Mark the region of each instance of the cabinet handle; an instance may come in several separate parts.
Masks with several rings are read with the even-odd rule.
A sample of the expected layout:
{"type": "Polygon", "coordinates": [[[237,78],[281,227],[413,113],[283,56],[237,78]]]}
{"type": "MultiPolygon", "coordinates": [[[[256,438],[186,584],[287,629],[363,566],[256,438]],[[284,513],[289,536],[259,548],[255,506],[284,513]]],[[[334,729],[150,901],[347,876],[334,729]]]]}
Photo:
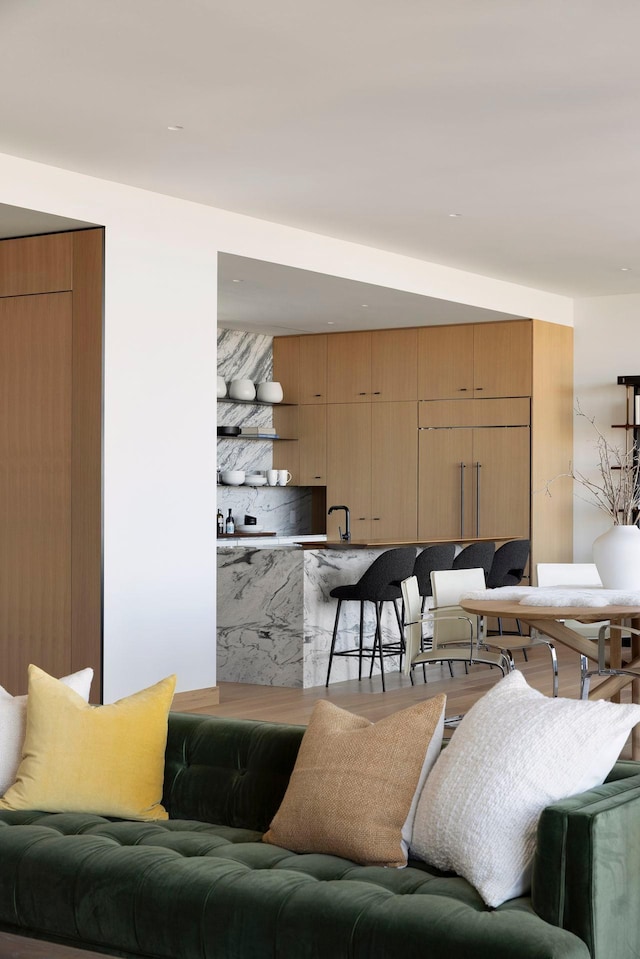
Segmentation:
{"type": "Polygon", "coordinates": [[[458,388],[458,391],[463,392],[468,391],[468,388],[458,388]]]}
{"type": "Polygon", "coordinates": [[[381,391],[375,391],[374,390],[373,395],[381,395],[381,391]]]}
{"type": "Polygon", "coordinates": [[[317,475],[313,477],[316,479],[321,479],[322,477],[323,476],[317,475]]]}
{"type": "Polygon", "coordinates": [[[362,516],[357,518],[361,521],[367,520],[366,519],[366,517],[365,517],[362,516]]]}
{"type": "Polygon", "coordinates": [[[465,501],[464,486],[464,471],[466,467],[464,462],[460,462],[459,467],[460,465],[460,535],[464,537],[464,505],[465,501]]]}
{"type": "Polygon", "coordinates": [[[364,396],[368,394],[365,392],[361,392],[357,395],[364,396]]]}
{"type": "Polygon", "coordinates": [[[480,472],[482,464],[478,462],[476,464],[476,536],[480,537],[480,508],[481,504],[480,491],[480,472]]]}
{"type": "Polygon", "coordinates": [[[476,387],[475,389],[478,391],[481,391],[485,388],[481,387],[476,387]]]}
{"type": "Polygon", "coordinates": [[[314,394],[314,397],[317,398],[321,398],[323,394],[314,394]]]}
{"type": "Polygon", "coordinates": [[[375,521],[379,521],[380,519],[380,517],[372,517],[372,520],[375,521]]]}

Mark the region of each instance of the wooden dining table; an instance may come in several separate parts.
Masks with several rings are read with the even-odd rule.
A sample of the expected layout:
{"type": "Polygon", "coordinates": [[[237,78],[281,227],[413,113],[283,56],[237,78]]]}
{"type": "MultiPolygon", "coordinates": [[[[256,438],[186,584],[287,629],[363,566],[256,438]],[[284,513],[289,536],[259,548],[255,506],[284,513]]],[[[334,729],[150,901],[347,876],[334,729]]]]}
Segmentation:
{"type": "MultiPolygon", "coordinates": [[[[597,663],[598,659],[598,643],[585,637],[565,624],[565,620],[573,620],[583,623],[590,623],[606,621],[616,624],[627,624],[636,629],[640,629],[640,606],[615,605],[599,606],[546,606],[525,605],[521,602],[496,599],[489,600],[462,599],[459,604],[467,612],[484,618],[499,617],[516,619],[543,634],[597,663]]],[[[628,675],[610,675],[590,690],[588,699],[595,700],[618,698],[618,694],[626,686],[631,685],[631,699],[633,703],[640,703],[640,636],[631,632],[631,659],[624,664],[625,671],[637,671],[637,677],[628,675]]],[[[620,630],[612,631],[609,664],[612,669],[622,667],[622,648],[620,630]]],[[[640,724],[632,732],[632,759],[640,759],[640,724]]],[[[508,641],[503,644],[508,649],[508,641]]]]}

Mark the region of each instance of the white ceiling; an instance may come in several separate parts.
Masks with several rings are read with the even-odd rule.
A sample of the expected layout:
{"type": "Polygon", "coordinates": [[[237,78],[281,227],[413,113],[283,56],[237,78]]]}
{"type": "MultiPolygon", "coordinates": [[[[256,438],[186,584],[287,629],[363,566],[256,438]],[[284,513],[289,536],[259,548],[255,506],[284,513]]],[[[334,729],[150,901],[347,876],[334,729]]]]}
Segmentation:
{"type": "Polygon", "coordinates": [[[638,119],[640,7],[636,0],[399,0],[106,0],[0,0],[0,79],[3,90],[0,151],[550,291],[577,297],[640,291],[640,124],[638,119]]]}

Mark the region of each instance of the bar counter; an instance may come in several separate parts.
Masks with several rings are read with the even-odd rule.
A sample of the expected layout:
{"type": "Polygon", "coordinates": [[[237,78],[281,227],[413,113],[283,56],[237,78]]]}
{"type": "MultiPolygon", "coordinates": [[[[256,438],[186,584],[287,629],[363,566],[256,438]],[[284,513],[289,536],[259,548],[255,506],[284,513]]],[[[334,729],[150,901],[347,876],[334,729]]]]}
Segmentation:
{"type": "MultiPolygon", "coordinates": [[[[219,681],[308,688],[324,685],[337,602],[329,594],[335,586],[356,582],[374,560],[387,549],[404,546],[421,547],[435,543],[452,542],[463,545],[488,539],[430,540],[425,542],[357,541],[301,541],[287,537],[288,542],[280,541],[277,545],[249,544],[244,540],[232,545],[223,540],[218,544],[217,608],[217,677],[219,681]]],[[[343,648],[357,645],[359,624],[359,602],[345,602],[342,607],[340,630],[343,648]]],[[[338,657],[332,666],[331,683],[357,678],[357,660],[338,657]]],[[[382,620],[383,641],[398,641],[398,626],[391,604],[384,604],[382,620]]],[[[375,626],[374,604],[365,603],[365,644],[371,644],[375,626]]],[[[385,664],[385,670],[397,669],[397,663],[390,657],[385,664]]],[[[374,674],[379,673],[379,666],[374,664],[374,674]]]]}

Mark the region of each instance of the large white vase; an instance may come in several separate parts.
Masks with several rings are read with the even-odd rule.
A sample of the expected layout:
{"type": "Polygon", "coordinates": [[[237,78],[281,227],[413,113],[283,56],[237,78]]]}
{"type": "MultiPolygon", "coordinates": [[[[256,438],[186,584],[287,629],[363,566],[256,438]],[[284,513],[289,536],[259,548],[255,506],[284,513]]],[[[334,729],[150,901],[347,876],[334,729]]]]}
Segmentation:
{"type": "Polygon", "coordinates": [[[640,529],[635,525],[614,525],[593,542],[593,559],[605,589],[619,589],[640,590],[640,529]]]}

